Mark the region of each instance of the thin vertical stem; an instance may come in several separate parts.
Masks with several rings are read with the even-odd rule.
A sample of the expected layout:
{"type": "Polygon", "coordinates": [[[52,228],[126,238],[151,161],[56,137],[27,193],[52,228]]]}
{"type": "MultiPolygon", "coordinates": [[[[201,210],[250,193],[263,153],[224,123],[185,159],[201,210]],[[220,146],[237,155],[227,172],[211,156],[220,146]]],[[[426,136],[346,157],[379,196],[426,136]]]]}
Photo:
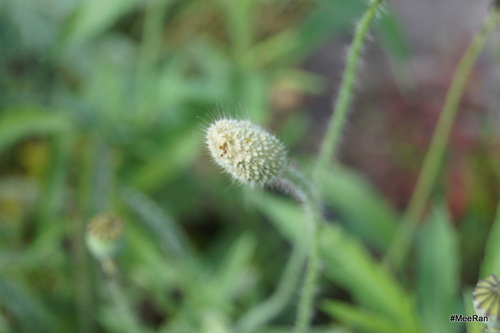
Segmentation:
{"type": "Polygon", "coordinates": [[[401,221],[401,226],[386,256],[386,263],[390,263],[396,268],[400,266],[404,259],[409,248],[419,220],[425,208],[438,174],[456,115],[460,101],[466,86],[468,78],[473,67],[488,38],[497,25],[500,18],[500,9],[494,9],[486,21],[484,25],[478,33],[464,54],[458,65],[453,78],[428,151],[423,163],[416,187],[401,221]]]}
{"type": "Polygon", "coordinates": [[[309,329],[312,318],[314,306],[314,297],[318,278],[319,260],[319,246],[317,216],[314,211],[315,204],[309,200],[309,197],[308,199],[304,206],[305,206],[308,217],[309,223],[310,244],[309,255],[303,287],[301,292],[295,328],[295,333],[305,333],[309,332],[309,329]]]}
{"type": "Polygon", "coordinates": [[[344,71],[338,96],[336,100],[332,116],[329,122],[325,138],[322,143],[321,149],[318,156],[314,176],[314,182],[320,194],[322,193],[321,184],[324,174],[328,168],[331,160],[337,151],[340,137],[347,118],[348,112],[351,104],[354,86],[359,62],[365,40],[372,22],[375,17],[378,10],[382,3],[382,0],[373,0],[359,22],[355,31],[354,37],[348,53],[346,66],[344,71]]]}
{"type": "Polygon", "coordinates": [[[383,0],[373,0],[357,25],[353,40],[347,56],[347,63],[343,75],[338,97],[336,101],[331,119],[317,159],[312,186],[306,182],[291,168],[286,176],[304,186],[305,201],[304,206],[308,215],[309,242],[309,255],[305,278],[300,300],[295,328],[295,333],[307,333],[309,329],[314,307],[314,295],[318,278],[319,246],[318,224],[317,220],[320,216],[319,209],[319,201],[322,191],[322,181],[332,158],[336,153],[341,133],[346,121],[352,98],[353,90],[359,62],[365,40],[372,22],[383,0]],[[312,187],[317,193],[310,190],[312,187]]]}
{"type": "Polygon", "coordinates": [[[283,178],[292,186],[296,188],[291,191],[297,193],[296,197],[301,200],[306,213],[307,229],[309,236],[307,244],[308,248],[308,259],[304,281],[300,296],[298,311],[294,331],[297,333],[308,333],[313,313],[314,305],[314,297],[318,278],[319,248],[318,229],[319,207],[318,198],[315,191],[305,177],[297,170],[291,167],[288,167],[283,178]]]}
{"type": "Polygon", "coordinates": [[[88,256],[83,239],[86,221],[89,215],[90,194],[91,190],[92,158],[92,144],[88,142],[82,155],[79,183],[79,200],[78,204],[79,208],[79,216],[75,218],[75,222],[73,226],[72,235],[73,249],[72,258],[75,275],[74,284],[76,297],[75,298],[78,316],[79,332],[86,333],[95,332],[94,312],[93,314],[94,304],[93,293],[90,280],[88,256]]]}
{"type": "Polygon", "coordinates": [[[82,166],[80,171],[79,188],[79,215],[76,220],[72,233],[74,250],[73,257],[74,261],[76,302],[79,318],[80,332],[95,332],[94,288],[91,282],[92,274],[89,263],[89,258],[84,241],[85,229],[86,223],[91,216],[98,212],[106,211],[109,207],[111,198],[114,171],[113,160],[113,150],[100,137],[92,136],[87,139],[85,149],[82,155],[82,166]]]}

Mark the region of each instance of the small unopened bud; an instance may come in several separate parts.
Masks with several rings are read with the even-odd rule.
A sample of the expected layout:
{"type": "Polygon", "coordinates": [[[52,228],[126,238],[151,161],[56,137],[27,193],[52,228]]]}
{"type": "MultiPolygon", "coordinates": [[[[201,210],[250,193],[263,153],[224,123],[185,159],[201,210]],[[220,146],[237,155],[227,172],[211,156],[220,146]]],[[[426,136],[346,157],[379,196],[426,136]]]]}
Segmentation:
{"type": "Polygon", "coordinates": [[[492,274],[485,279],[479,281],[473,292],[473,299],[474,307],[477,313],[477,314],[488,317],[487,325],[493,329],[500,329],[500,277],[492,274]]]}
{"type": "Polygon", "coordinates": [[[249,121],[245,121],[225,119],[221,119],[212,124],[207,130],[206,135],[206,142],[214,160],[231,175],[236,179],[251,186],[256,186],[260,187],[271,183],[281,176],[287,164],[286,150],[284,145],[275,136],[249,121]]]}
{"type": "Polygon", "coordinates": [[[122,220],[110,214],[104,214],[98,215],[91,219],[87,226],[86,241],[87,248],[94,257],[99,260],[102,260],[110,258],[114,256],[120,251],[123,246],[124,240],[124,225],[122,220]]]}

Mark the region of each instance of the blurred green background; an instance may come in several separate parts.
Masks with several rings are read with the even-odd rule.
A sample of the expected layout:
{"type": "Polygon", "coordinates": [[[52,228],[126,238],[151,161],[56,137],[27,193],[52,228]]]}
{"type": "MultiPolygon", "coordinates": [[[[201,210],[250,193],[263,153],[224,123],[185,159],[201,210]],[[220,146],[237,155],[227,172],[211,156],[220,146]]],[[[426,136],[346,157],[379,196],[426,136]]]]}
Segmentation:
{"type": "MultiPolygon", "coordinates": [[[[0,332],[170,332],[175,333],[290,332],[295,316],[299,286],[295,284],[288,303],[275,306],[276,314],[249,326],[244,319],[259,310],[278,285],[294,244],[301,244],[302,212],[292,200],[268,190],[253,191],[235,184],[213,164],[204,147],[204,127],[220,116],[247,118],[275,132],[289,147],[291,159],[308,175],[341,77],[345,53],[354,25],[367,6],[362,0],[113,0],[1,0],[0,5],[0,332]],[[118,275],[110,279],[87,251],[84,240],[87,222],[104,211],[124,220],[126,244],[116,260],[118,275]]],[[[437,189],[410,256],[401,271],[391,271],[380,262],[395,233],[399,217],[409,199],[453,70],[475,29],[461,36],[463,41],[422,60],[419,46],[405,36],[405,25],[398,12],[387,8],[374,25],[361,71],[353,116],[345,133],[338,165],[325,180],[329,191],[323,202],[327,221],[322,237],[322,269],[312,332],[427,332],[465,332],[465,325],[449,322],[449,314],[471,314],[470,288],[489,273],[500,274],[500,217],[494,218],[500,194],[500,120],[488,74],[498,66],[498,52],[486,52],[475,71],[466,92],[437,189]]],[[[480,332],[482,325],[471,322],[466,332],[480,332]]]]}

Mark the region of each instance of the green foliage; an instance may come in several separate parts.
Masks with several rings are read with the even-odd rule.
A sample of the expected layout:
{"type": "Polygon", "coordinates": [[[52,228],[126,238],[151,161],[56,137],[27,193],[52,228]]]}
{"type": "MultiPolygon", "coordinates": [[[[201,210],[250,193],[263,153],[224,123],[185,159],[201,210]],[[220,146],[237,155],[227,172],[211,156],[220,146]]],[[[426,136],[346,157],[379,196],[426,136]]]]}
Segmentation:
{"type": "MultiPolygon", "coordinates": [[[[306,71],[301,64],[330,40],[347,39],[367,5],[362,0],[187,0],[53,1],[5,0],[0,2],[0,221],[0,332],[63,332],[288,333],[294,320],[307,244],[305,214],[291,199],[269,191],[246,191],[219,174],[205,151],[203,128],[215,118],[225,115],[250,119],[273,130],[288,145],[293,164],[315,158],[308,148],[315,137],[306,137],[317,121],[307,111],[307,96],[325,92],[326,78],[306,71]],[[90,256],[84,242],[87,222],[99,212],[112,212],[125,221],[125,246],[115,262],[99,262],[90,256]]],[[[349,167],[336,166],[323,178],[325,192],[320,230],[321,272],[312,333],[397,332],[460,332],[460,324],[448,322],[450,313],[473,313],[470,295],[471,279],[461,279],[460,266],[466,257],[483,263],[481,274],[471,273],[474,278],[500,272],[500,206],[484,249],[479,255],[468,248],[466,235],[440,204],[418,229],[418,240],[402,271],[394,272],[380,260],[393,239],[401,214],[367,176],[349,167]]],[[[372,30],[393,70],[401,90],[412,81],[407,63],[411,55],[397,16],[388,9],[372,30]]],[[[488,189],[484,189],[476,208],[467,212],[479,235],[488,235],[490,220],[488,189]]],[[[478,332],[478,325],[470,325],[467,332],[478,332]]]]}
{"type": "Polygon", "coordinates": [[[57,113],[35,107],[28,107],[21,109],[17,109],[3,110],[0,121],[0,131],[2,134],[0,138],[0,153],[3,153],[13,145],[28,136],[47,135],[56,135],[62,132],[71,130],[72,125],[68,117],[61,113],[57,113]]]}
{"type": "Polygon", "coordinates": [[[326,196],[328,202],[349,224],[347,227],[358,235],[370,245],[385,251],[391,239],[393,238],[397,221],[397,215],[390,206],[382,197],[371,188],[369,184],[358,175],[349,170],[336,167],[334,171],[327,175],[325,181],[327,187],[332,190],[327,191],[326,196]],[[370,220],[370,224],[365,222],[370,220]]]}
{"type": "MultiPolygon", "coordinates": [[[[321,242],[323,253],[326,277],[346,289],[359,304],[366,308],[377,312],[382,319],[378,320],[371,329],[372,331],[384,322],[383,318],[401,331],[413,332],[418,330],[418,322],[415,313],[411,295],[405,291],[403,286],[388,271],[372,258],[363,245],[348,235],[339,226],[327,226],[322,232],[321,242]]],[[[351,322],[358,327],[365,327],[366,320],[362,320],[360,315],[356,314],[337,304],[333,306],[333,313],[350,313],[346,317],[342,316],[339,319],[351,322]]]]}
{"type": "Polygon", "coordinates": [[[485,278],[490,274],[500,275],[500,203],[497,208],[496,216],[491,229],[487,242],[485,249],[485,257],[481,269],[481,278],[485,278]]]}
{"type": "Polygon", "coordinates": [[[418,247],[418,263],[417,267],[418,275],[417,294],[422,320],[426,332],[458,332],[458,326],[448,320],[449,314],[463,313],[463,309],[458,308],[459,286],[459,273],[460,263],[456,230],[452,226],[444,207],[436,208],[419,236],[418,247]]]}

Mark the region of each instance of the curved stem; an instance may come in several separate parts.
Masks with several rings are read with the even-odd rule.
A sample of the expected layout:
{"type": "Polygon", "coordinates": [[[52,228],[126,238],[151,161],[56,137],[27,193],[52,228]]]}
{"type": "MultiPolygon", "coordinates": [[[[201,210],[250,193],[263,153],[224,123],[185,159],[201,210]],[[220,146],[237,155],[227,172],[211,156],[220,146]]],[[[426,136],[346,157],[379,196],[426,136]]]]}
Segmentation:
{"type": "Polygon", "coordinates": [[[314,189],[304,176],[297,170],[289,166],[283,178],[298,189],[295,190],[301,195],[295,196],[300,198],[306,213],[307,223],[307,227],[309,235],[308,244],[308,259],[305,278],[301,292],[300,297],[297,316],[295,326],[295,333],[308,333],[314,307],[314,297],[318,276],[319,249],[318,232],[318,226],[319,208],[318,198],[314,189]]]}
{"type": "Polygon", "coordinates": [[[314,211],[313,204],[308,201],[305,205],[308,215],[310,234],[309,255],[303,287],[301,292],[296,322],[294,331],[297,333],[308,333],[314,307],[314,296],[318,277],[319,261],[319,251],[318,228],[314,211]]]}
{"type": "Polygon", "coordinates": [[[355,31],[354,37],[348,53],[346,67],[344,71],[338,96],[334,107],[333,114],[329,122],[326,134],[322,144],[316,164],[314,176],[315,183],[321,194],[322,191],[320,187],[323,176],[326,171],[333,156],[335,156],[341,134],[346,121],[353,94],[353,90],[359,62],[365,40],[372,22],[378,10],[382,3],[382,0],[373,0],[359,22],[355,31]]]}
{"type": "Polygon", "coordinates": [[[244,333],[250,333],[258,331],[259,328],[276,316],[279,312],[283,310],[296,291],[296,286],[299,279],[299,271],[304,262],[305,256],[304,250],[300,245],[296,244],[284,271],[279,285],[271,297],[246,314],[239,322],[237,326],[237,332],[244,333]]]}
{"type": "Polygon", "coordinates": [[[342,129],[345,124],[351,101],[359,61],[364,43],[370,26],[383,0],[373,0],[357,26],[353,40],[348,53],[347,62],[343,75],[338,97],[317,160],[314,172],[313,184],[305,183],[303,177],[290,169],[287,175],[292,182],[297,181],[305,186],[304,206],[308,215],[309,239],[309,256],[303,288],[301,294],[295,328],[296,333],[308,333],[314,306],[314,297],[318,276],[319,247],[317,218],[319,218],[319,196],[322,192],[322,180],[332,158],[335,155],[342,129]],[[317,189],[317,194],[310,189],[317,189]]]}
{"type": "Polygon", "coordinates": [[[486,21],[483,27],[476,36],[464,54],[458,65],[453,78],[427,154],[424,161],[416,187],[401,221],[401,226],[396,237],[391,246],[385,259],[386,263],[390,263],[396,267],[400,266],[409,248],[419,220],[424,210],[429,197],[438,174],[439,170],[458,108],[461,97],[466,86],[469,75],[490,34],[496,27],[500,18],[500,9],[494,9],[486,21]]]}

